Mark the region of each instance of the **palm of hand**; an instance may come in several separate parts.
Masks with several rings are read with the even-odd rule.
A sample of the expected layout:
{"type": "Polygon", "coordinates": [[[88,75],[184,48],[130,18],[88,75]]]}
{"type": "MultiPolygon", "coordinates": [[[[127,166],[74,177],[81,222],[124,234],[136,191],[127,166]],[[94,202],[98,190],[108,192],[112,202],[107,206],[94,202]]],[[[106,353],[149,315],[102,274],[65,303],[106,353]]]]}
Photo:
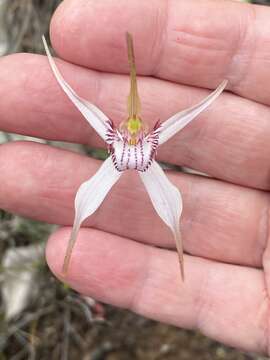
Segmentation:
{"type": "MultiPolygon", "coordinates": [[[[269,213],[269,108],[270,100],[268,88],[270,73],[264,66],[270,56],[269,31],[265,21],[270,17],[270,11],[227,2],[215,3],[172,3],[166,12],[164,2],[155,0],[144,5],[134,0],[134,6],[128,5],[124,16],[120,19],[119,2],[100,6],[73,0],[63,3],[55,16],[52,27],[52,36],[55,47],[61,57],[80,66],[62,62],[61,68],[65,77],[80,94],[95,103],[117,123],[125,117],[128,76],[109,73],[100,73],[85,68],[94,68],[102,71],[126,73],[125,49],[118,46],[123,29],[133,32],[142,46],[136,53],[140,74],[156,76],[139,79],[143,116],[152,123],[194,103],[207,94],[206,90],[181,85],[177,83],[213,88],[222,78],[229,78],[232,92],[223,95],[200,119],[173,138],[158,154],[159,160],[196,168],[213,176],[209,178],[172,172],[169,177],[182,191],[184,202],[182,229],[186,254],[186,283],[181,285],[176,254],[168,230],[158,219],[138,179],[132,174],[126,174],[97,213],[87,223],[96,227],[82,229],[74,251],[68,281],[76,289],[102,301],[125,307],[158,320],[189,328],[198,327],[206,334],[226,343],[246,350],[267,352],[269,341],[268,325],[269,249],[268,227],[269,213]],[[195,16],[200,14],[200,28],[186,23],[185,18],[190,12],[195,16]],[[95,23],[96,27],[85,33],[85,25],[95,23]],[[142,22],[145,18],[158,20],[154,22],[142,22]],[[206,15],[210,12],[216,13],[211,19],[206,15]],[[98,24],[94,21],[98,15],[101,19],[98,24]],[[250,35],[246,29],[255,28],[250,35]],[[166,26],[164,14],[168,14],[166,26]],[[149,34],[146,42],[144,33],[149,34]]],[[[3,208],[46,221],[71,226],[73,218],[73,197],[80,183],[94,174],[99,165],[97,161],[66,151],[32,143],[17,143],[1,146],[1,189],[0,200],[3,208]]],[[[1,59],[1,80],[9,97],[1,96],[1,129],[52,139],[100,145],[98,138],[65,97],[55,82],[45,58],[32,55],[17,55],[1,59]],[[18,113],[24,116],[18,119],[18,113]]],[[[65,226],[51,237],[47,249],[47,259],[52,270],[59,276],[70,228],[65,226]]]]}

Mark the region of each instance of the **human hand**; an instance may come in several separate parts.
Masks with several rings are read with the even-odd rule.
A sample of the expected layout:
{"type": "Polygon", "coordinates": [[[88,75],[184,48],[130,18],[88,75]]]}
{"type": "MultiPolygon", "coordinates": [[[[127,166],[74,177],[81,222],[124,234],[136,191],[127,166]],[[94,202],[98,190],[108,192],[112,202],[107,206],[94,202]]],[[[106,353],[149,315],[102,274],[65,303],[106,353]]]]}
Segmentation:
{"type": "MultiPolygon", "coordinates": [[[[164,120],[174,113],[199,101],[213,88],[225,78],[229,79],[229,93],[223,94],[196,122],[192,123],[159,150],[158,159],[175,164],[188,166],[210,174],[214,179],[173,172],[168,176],[182,191],[184,208],[181,224],[185,250],[186,281],[181,283],[176,251],[171,251],[174,247],[170,232],[155,213],[142,184],[134,173],[126,173],[108,196],[100,209],[85,223],[96,228],[81,229],[72,257],[66,281],[77,290],[104,302],[127,308],[157,320],[188,328],[198,328],[207,335],[227,344],[250,351],[268,352],[269,341],[268,324],[269,253],[268,238],[269,196],[269,137],[270,133],[268,84],[270,77],[267,66],[270,57],[269,28],[270,9],[224,1],[205,1],[173,2],[157,1],[139,2],[66,0],[59,8],[52,21],[51,36],[54,47],[64,61],[58,63],[65,78],[80,95],[96,104],[118,124],[126,117],[126,100],[129,84],[124,33],[128,30],[134,37],[138,72],[152,78],[139,78],[139,89],[142,102],[142,117],[151,125],[158,119],[164,120]]],[[[0,146],[1,207],[30,217],[63,225],[71,225],[73,220],[73,199],[80,184],[96,172],[99,162],[77,154],[39,144],[22,142],[0,146]]],[[[95,145],[103,145],[94,132],[65,96],[55,81],[45,57],[19,54],[1,59],[0,125],[2,130],[57,140],[64,140],[95,145]]],[[[47,258],[52,271],[60,278],[63,259],[71,227],[64,227],[50,238],[47,249],[47,258]]]]}

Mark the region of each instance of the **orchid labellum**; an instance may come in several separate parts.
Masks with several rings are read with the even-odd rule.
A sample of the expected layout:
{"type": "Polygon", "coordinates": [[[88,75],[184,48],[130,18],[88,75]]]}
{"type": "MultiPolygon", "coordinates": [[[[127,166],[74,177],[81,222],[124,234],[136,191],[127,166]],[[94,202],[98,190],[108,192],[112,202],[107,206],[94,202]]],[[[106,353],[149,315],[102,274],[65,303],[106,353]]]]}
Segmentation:
{"type": "Polygon", "coordinates": [[[84,220],[97,210],[112,187],[120,177],[123,171],[131,169],[138,171],[157,213],[160,217],[171,230],[175,240],[178,253],[182,279],[184,279],[183,248],[180,233],[180,217],[182,210],[182,201],[180,192],[168,179],[159,164],[154,160],[158,146],[164,143],[187,125],[212,103],[222,92],[228,81],[224,81],[209,96],[193,107],[177,113],[161,124],[158,122],[150,132],[147,126],[140,116],[140,102],[138,93],[132,35],[127,34],[128,59],[130,66],[130,92],[128,98],[128,118],[123,121],[118,129],[115,128],[113,122],[99,109],[94,105],[78,96],[66,81],[62,77],[49,51],[45,38],[42,38],[51,68],[59,84],[68,97],[98,134],[104,140],[108,147],[110,155],[101,166],[95,175],[79,187],[75,200],[75,219],[63,265],[63,273],[67,273],[71,255],[80,227],[84,220]]]}

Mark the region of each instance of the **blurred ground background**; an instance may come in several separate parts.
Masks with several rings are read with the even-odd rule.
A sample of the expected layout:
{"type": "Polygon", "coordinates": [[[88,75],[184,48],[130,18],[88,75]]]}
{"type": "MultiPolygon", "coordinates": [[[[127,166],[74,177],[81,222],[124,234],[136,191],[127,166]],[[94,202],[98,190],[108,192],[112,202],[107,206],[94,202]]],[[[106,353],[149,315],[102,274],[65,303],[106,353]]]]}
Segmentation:
{"type": "MultiPolygon", "coordinates": [[[[15,299],[13,307],[5,303],[5,292],[2,291],[0,314],[0,360],[38,359],[42,360],[53,359],[111,360],[156,360],[197,359],[201,360],[216,359],[234,360],[263,359],[263,358],[241,353],[210,340],[196,332],[183,330],[155,322],[122,310],[98,303],[91,299],[80,296],[52,276],[44,262],[42,247],[35,248],[36,244],[43,244],[54,226],[31,221],[0,210],[0,278],[2,290],[4,289],[11,299],[15,299]],[[16,298],[23,299],[24,310],[20,313],[20,304],[16,303],[16,298]],[[27,296],[31,288],[31,297],[27,296]],[[29,251],[25,253],[26,245],[29,251]]],[[[50,16],[61,0],[44,1],[40,0],[0,0],[0,55],[22,51],[43,53],[43,49],[40,40],[41,34],[48,32],[50,16]]],[[[23,138],[18,135],[0,133],[0,142],[23,138]]],[[[53,145],[70,146],[77,151],[90,152],[80,146],[55,144],[53,145]]],[[[95,156],[103,156],[99,152],[92,149],[90,153],[95,156]]],[[[253,1],[257,3],[270,5],[270,1],[253,1]]]]}

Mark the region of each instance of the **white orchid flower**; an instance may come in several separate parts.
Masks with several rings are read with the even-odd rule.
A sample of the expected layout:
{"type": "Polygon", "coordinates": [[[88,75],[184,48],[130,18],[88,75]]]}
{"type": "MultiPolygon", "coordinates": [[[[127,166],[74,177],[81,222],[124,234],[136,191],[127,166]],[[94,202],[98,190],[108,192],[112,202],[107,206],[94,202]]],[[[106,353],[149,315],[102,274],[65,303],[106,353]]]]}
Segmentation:
{"type": "Polygon", "coordinates": [[[119,179],[123,171],[131,169],[138,171],[157,213],[173,233],[178,253],[182,279],[184,279],[183,248],[180,233],[180,217],[182,210],[182,200],[180,192],[168,179],[159,164],[154,160],[158,146],[164,143],[187,125],[212,103],[222,93],[228,81],[224,80],[217,89],[199,103],[188,109],[177,113],[161,124],[158,121],[150,133],[147,126],[140,117],[140,102],[138,94],[135,63],[132,36],[127,34],[128,57],[130,66],[130,78],[131,84],[128,99],[128,118],[120,124],[119,130],[115,128],[113,122],[99,109],[94,105],[78,96],[68,83],[64,80],[51,55],[44,36],[43,41],[48,59],[52,70],[59,84],[68,97],[108,146],[110,155],[94,176],[80,186],[75,199],[75,220],[65,256],[63,267],[63,274],[67,273],[71,255],[80,227],[84,220],[97,210],[112,187],[119,179]]]}

